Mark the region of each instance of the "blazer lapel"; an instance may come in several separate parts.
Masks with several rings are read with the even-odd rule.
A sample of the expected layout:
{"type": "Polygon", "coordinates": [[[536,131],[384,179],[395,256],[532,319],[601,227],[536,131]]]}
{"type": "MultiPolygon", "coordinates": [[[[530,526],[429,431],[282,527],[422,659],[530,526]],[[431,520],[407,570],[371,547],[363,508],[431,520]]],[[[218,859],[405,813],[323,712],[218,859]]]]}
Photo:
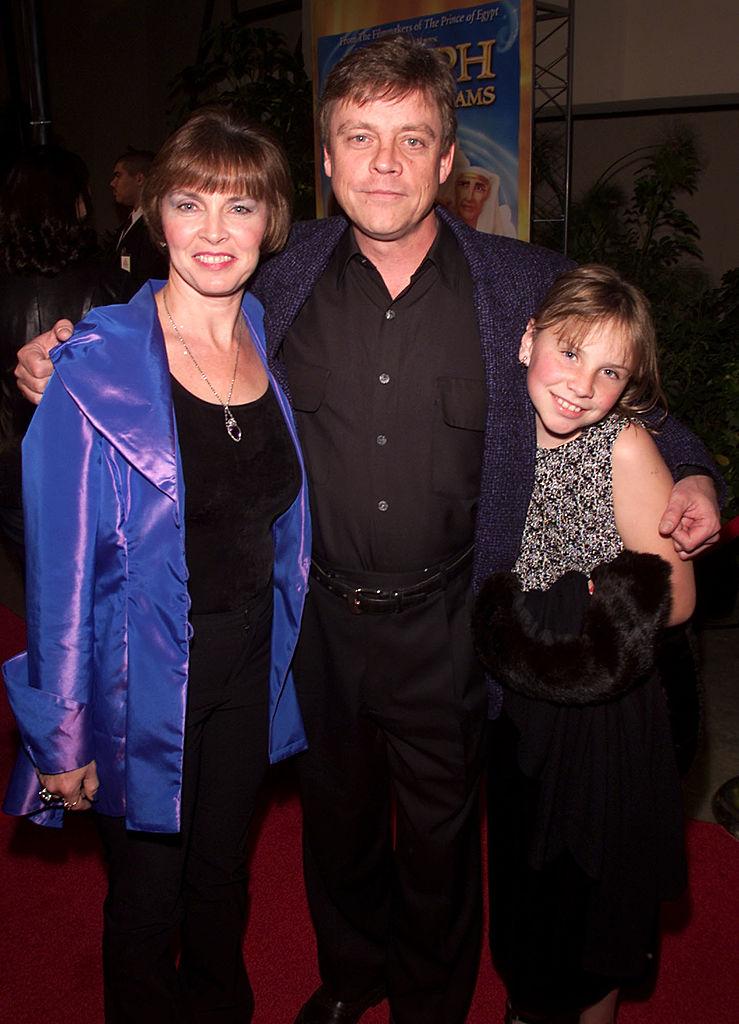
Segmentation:
{"type": "Polygon", "coordinates": [[[99,433],[132,465],[155,486],[173,500],[177,501],[177,463],[175,425],[168,363],[153,296],[163,282],[148,282],[127,305],[103,307],[92,311],[77,327],[72,338],[52,351],[51,357],[63,385],[99,433]]]}
{"type": "Polygon", "coordinates": [[[285,251],[268,262],[256,277],[252,291],[264,306],[268,358],[271,364],[279,360],[279,351],[285,335],[313,290],[341,237],[348,228],[348,222],[342,216],[297,225],[285,251]]]}

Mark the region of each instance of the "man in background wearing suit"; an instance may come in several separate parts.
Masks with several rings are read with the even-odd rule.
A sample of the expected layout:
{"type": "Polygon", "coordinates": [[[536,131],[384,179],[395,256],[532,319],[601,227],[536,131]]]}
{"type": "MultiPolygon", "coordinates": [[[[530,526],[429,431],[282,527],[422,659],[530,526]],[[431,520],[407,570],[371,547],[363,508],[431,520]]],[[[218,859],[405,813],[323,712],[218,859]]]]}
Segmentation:
{"type": "Polygon", "coordinates": [[[128,208],[130,212],[120,231],[116,242],[115,265],[128,275],[124,301],[132,297],[149,278],[167,278],[167,256],[155,246],[150,237],[142,216],[140,201],[144,182],[154,157],[152,152],[130,148],[115,161],[110,185],[115,204],[128,208]]]}

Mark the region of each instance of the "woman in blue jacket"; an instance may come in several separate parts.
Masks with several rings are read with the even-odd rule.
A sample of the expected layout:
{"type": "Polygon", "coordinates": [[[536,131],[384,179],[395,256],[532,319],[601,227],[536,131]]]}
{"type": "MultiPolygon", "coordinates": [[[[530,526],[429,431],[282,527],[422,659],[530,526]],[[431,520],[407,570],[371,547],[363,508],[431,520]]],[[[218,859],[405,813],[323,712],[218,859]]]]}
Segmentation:
{"type": "Polygon", "coordinates": [[[59,825],[64,812],[95,808],[109,864],[110,881],[103,922],[106,1022],[249,1021],[254,1004],[240,949],[246,909],[246,833],[267,764],[305,749],[305,738],[290,671],[309,570],[309,517],[303,466],[287,401],[266,367],[261,305],[244,290],[261,256],[283,246],[289,226],[291,186],[283,151],[265,132],[223,109],[200,110],[165,143],[147,180],[143,201],[149,230],[171,259],[168,282],[149,282],[128,305],[95,309],[53,356],[55,372],[24,442],[24,495],[28,551],[28,651],[5,665],[6,684],[23,743],[5,802],[6,811],[59,825]],[[172,947],[176,934],[181,945],[178,965],[172,947]]]}

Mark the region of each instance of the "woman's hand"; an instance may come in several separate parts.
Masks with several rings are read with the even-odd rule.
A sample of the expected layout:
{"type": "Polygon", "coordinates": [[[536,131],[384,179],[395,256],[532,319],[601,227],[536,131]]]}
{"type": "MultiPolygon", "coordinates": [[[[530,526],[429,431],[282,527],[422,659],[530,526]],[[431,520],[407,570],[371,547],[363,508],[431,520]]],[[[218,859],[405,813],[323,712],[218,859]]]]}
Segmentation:
{"type": "Polygon", "coordinates": [[[82,811],[90,808],[99,787],[99,781],[94,760],[88,764],[72,771],[55,774],[46,774],[39,772],[38,776],[41,786],[54,797],[63,800],[64,809],[70,811],[82,811]]]}

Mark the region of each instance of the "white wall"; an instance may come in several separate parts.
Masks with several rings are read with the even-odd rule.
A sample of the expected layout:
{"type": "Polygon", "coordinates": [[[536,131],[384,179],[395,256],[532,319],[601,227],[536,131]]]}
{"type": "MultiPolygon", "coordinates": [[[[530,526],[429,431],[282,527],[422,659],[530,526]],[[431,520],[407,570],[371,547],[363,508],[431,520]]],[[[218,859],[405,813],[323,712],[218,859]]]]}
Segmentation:
{"type": "Polygon", "coordinates": [[[574,98],[576,105],[655,98],[739,94],[739,2],[733,0],[636,0],[576,0],[574,98]]]}

